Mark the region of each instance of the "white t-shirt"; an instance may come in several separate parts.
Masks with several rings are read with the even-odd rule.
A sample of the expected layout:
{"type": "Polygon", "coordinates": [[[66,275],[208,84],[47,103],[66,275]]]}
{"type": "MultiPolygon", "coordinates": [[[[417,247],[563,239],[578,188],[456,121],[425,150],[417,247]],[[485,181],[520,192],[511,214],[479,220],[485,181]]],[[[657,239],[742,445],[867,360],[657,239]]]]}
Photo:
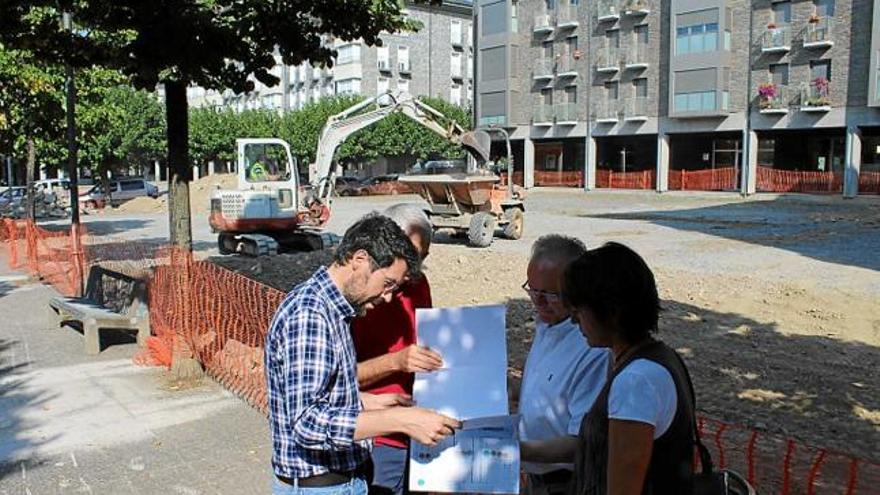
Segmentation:
{"type": "Polygon", "coordinates": [[[624,368],[613,381],[608,398],[608,419],[627,420],[651,424],[654,428],[654,436],[655,440],[664,434],[670,426],[677,410],[677,394],[675,384],[668,370],[656,362],[645,359],[636,359],[624,368]]]}
{"type": "MultiPolygon", "coordinates": [[[[609,365],[610,352],[606,349],[590,348],[579,327],[570,318],[551,326],[539,321],[536,330],[536,334],[526,361],[519,399],[520,431],[520,440],[545,440],[566,435],[577,435],[584,415],[590,408],[605,384],[609,365]]],[[[564,468],[572,469],[572,464],[547,464],[523,463],[524,470],[531,474],[540,474],[564,468]]]]}

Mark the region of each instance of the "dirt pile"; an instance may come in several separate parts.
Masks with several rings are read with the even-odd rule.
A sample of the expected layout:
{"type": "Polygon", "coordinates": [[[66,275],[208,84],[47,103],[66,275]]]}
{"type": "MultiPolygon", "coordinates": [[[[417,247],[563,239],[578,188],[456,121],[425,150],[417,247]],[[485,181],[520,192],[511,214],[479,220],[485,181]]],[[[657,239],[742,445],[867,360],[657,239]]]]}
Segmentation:
{"type": "MultiPolygon", "coordinates": [[[[218,189],[237,189],[237,174],[216,174],[200,178],[190,184],[190,204],[192,213],[206,213],[210,211],[210,199],[212,192],[218,189]]],[[[106,210],[102,212],[109,212],[133,214],[145,214],[158,213],[167,210],[168,200],[168,193],[163,193],[159,198],[139,197],[128,201],[110,210],[106,210]]]]}

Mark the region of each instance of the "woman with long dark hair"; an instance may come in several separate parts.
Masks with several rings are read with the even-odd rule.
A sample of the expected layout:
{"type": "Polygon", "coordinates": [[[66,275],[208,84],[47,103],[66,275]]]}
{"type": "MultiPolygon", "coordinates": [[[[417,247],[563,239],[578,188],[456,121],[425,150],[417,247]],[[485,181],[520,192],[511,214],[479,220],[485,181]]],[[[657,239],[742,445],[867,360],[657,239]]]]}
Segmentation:
{"type": "Polygon", "coordinates": [[[658,326],[659,298],[653,274],[643,259],[631,249],[619,243],[608,243],[598,248],[589,250],[567,268],[563,278],[563,299],[577,321],[590,346],[611,348],[613,356],[613,364],[607,383],[581,424],[572,490],[574,495],[605,495],[676,494],[690,493],[695,444],[693,398],[686,369],[680,357],[667,345],[654,338],[658,326]]]}

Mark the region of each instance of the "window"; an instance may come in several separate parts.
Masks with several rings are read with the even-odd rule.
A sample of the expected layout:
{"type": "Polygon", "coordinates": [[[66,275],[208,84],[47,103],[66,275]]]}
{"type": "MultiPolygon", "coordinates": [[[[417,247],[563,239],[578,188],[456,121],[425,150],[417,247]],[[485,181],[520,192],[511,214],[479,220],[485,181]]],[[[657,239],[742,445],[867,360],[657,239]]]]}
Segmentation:
{"type": "MultiPolygon", "coordinates": [[[[717,92],[718,76],[718,70],[713,68],[678,72],[674,73],[674,86],[675,90],[673,106],[675,112],[704,112],[713,111],[718,108],[717,92]]],[[[721,108],[725,108],[724,95],[722,95],[721,108]]],[[[722,80],[727,76],[722,75],[722,80]]]]}
{"type": "Polygon", "coordinates": [[[817,78],[824,78],[830,81],[831,79],[831,60],[820,60],[818,61],[810,61],[811,79],[814,80],[817,78]]]}
{"type": "Polygon", "coordinates": [[[462,45],[462,26],[461,21],[457,20],[452,20],[450,23],[450,38],[453,45],[462,45]]]}
{"type": "Polygon", "coordinates": [[[566,99],[567,103],[573,104],[577,104],[577,87],[568,87],[565,89],[566,99]]]}
{"type": "Polygon", "coordinates": [[[360,49],[360,45],[354,44],[340,46],[337,50],[337,59],[336,61],[337,65],[343,65],[353,63],[360,63],[361,58],[360,49]]]}
{"type": "Polygon", "coordinates": [[[723,49],[726,51],[730,51],[731,47],[731,37],[732,39],[731,30],[733,22],[732,8],[726,8],[726,18],[723,43],[723,49]]]}
{"type": "Polygon", "coordinates": [[[399,79],[397,85],[398,90],[402,92],[409,93],[410,91],[410,81],[407,79],[399,79]]]}
{"type": "Polygon", "coordinates": [[[383,94],[389,91],[390,87],[390,80],[386,77],[379,77],[377,80],[377,94],[383,94]]]}
{"type": "Polygon", "coordinates": [[[614,101],[618,100],[619,96],[619,84],[615,80],[611,82],[605,82],[606,101],[614,101]]]}
{"type": "Polygon", "coordinates": [[[142,181],[123,181],[119,183],[122,191],[129,191],[140,190],[144,189],[144,185],[142,181]]]}
{"type": "Polygon", "coordinates": [[[467,74],[468,78],[473,78],[474,62],[473,56],[472,54],[468,54],[467,61],[467,74]]]}
{"type": "Polygon", "coordinates": [[[471,24],[467,22],[466,31],[466,42],[471,48],[473,45],[473,29],[471,24]]]}
{"type": "Polygon", "coordinates": [[[492,92],[479,95],[480,109],[480,125],[501,124],[506,124],[506,92],[492,92]]]}
{"type": "Polygon", "coordinates": [[[461,85],[453,83],[450,90],[450,103],[461,106],[461,85]]]}
{"type": "Polygon", "coordinates": [[[568,56],[572,56],[578,49],[578,40],[577,36],[571,36],[566,39],[566,44],[568,56]]]}
{"type": "Polygon", "coordinates": [[[549,11],[550,10],[552,10],[556,8],[556,0],[545,0],[546,9],[549,11]]]}
{"type": "Polygon", "coordinates": [[[549,60],[553,58],[554,54],[553,43],[552,41],[547,41],[543,43],[542,48],[543,52],[543,56],[545,60],[549,60]]]}
{"type": "MultiPolygon", "coordinates": [[[[718,50],[718,8],[676,15],[676,54],[681,55],[714,51],[718,50]]],[[[728,31],[724,32],[727,40],[727,36],[728,31]]],[[[725,44],[730,45],[726,39],[725,44]]]]}
{"type": "Polygon", "coordinates": [[[390,63],[389,50],[387,46],[382,46],[377,48],[377,65],[379,69],[384,70],[390,70],[390,63]]]}
{"type": "Polygon", "coordinates": [[[642,45],[647,45],[649,42],[649,38],[648,25],[638,25],[634,27],[634,34],[636,43],[642,45]]]}
{"type": "Polygon", "coordinates": [[[510,30],[513,34],[518,32],[518,15],[517,2],[514,0],[511,4],[511,26],[510,30]]]}
{"type": "Polygon", "coordinates": [[[833,17],[835,9],[834,8],[834,0],[814,0],[814,9],[816,14],[820,17],[833,17]]]}
{"type": "Polygon", "coordinates": [[[481,78],[483,82],[502,80],[506,79],[506,51],[504,46],[500,46],[481,51],[480,61],[481,65],[481,78]]]}
{"type": "Polygon", "coordinates": [[[784,1],[782,2],[777,2],[772,4],[773,16],[773,22],[778,25],[790,24],[791,20],[791,1],[784,1]]]}
{"type": "Polygon", "coordinates": [[[399,46],[397,52],[398,71],[409,72],[410,70],[409,51],[407,46],[399,46]]]}
{"type": "Polygon", "coordinates": [[[606,46],[612,49],[619,49],[619,30],[615,29],[611,30],[606,30],[606,46]]]}
{"type": "MultiPolygon", "coordinates": [[[[361,80],[358,78],[352,78],[350,79],[341,80],[336,82],[336,94],[360,94],[360,86],[361,80]]],[[[314,89],[317,95],[320,96],[320,88],[316,86],[314,89]]]]}
{"type": "Polygon", "coordinates": [[[633,80],[633,92],[635,97],[640,98],[646,98],[647,96],[648,85],[647,84],[647,78],[638,78],[633,80]]]}
{"type": "MultiPolygon", "coordinates": [[[[318,101],[321,97],[321,93],[320,86],[316,85],[312,87],[312,100],[313,102],[318,101]]],[[[337,90],[337,94],[339,92],[338,88],[337,90]]]]}
{"type": "Polygon", "coordinates": [[[771,64],[769,68],[772,82],[778,86],[787,86],[789,83],[789,64],[771,64]]]}
{"type": "Polygon", "coordinates": [[[462,54],[458,52],[452,52],[450,61],[451,65],[451,76],[454,78],[462,78],[462,54]]]}
{"type": "Polygon", "coordinates": [[[506,30],[506,1],[502,0],[491,4],[481,6],[481,12],[480,16],[482,20],[481,33],[482,36],[489,36],[504,33],[506,30]]]}
{"type": "Polygon", "coordinates": [[[544,105],[553,105],[553,92],[551,88],[546,88],[541,90],[541,100],[544,105]]]}

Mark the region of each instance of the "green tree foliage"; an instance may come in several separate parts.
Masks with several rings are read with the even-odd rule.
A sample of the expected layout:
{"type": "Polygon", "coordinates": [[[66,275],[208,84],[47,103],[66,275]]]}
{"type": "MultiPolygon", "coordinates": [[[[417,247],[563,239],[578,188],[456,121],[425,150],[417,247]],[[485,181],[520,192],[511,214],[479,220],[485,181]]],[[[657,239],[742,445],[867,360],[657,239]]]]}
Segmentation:
{"type": "Polygon", "coordinates": [[[290,143],[293,152],[302,163],[314,163],[320,133],[329,118],[360,102],[363,98],[356,96],[336,96],[321,99],[305,106],[299,110],[287,113],[280,123],[278,136],[290,143]]]}

